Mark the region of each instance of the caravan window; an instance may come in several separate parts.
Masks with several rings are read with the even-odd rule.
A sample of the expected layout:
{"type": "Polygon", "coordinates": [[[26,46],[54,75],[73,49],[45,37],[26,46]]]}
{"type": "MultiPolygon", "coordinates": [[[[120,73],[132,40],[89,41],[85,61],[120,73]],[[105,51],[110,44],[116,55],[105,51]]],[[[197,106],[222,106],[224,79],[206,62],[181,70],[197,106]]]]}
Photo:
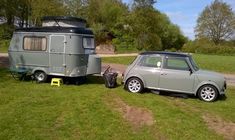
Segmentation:
{"type": "Polygon", "coordinates": [[[95,48],[94,45],[95,47],[94,42],[94,38],[88,37],[84,37],[83,40],[83,47],[89,49],[94,49],[95,48]]]}
{"type": "Polygon", "coordinates": [[[47,46],[46,41],[46,37],[24,37],[24,42],[23,49],[33,51],[45,51],[47,46]]]}

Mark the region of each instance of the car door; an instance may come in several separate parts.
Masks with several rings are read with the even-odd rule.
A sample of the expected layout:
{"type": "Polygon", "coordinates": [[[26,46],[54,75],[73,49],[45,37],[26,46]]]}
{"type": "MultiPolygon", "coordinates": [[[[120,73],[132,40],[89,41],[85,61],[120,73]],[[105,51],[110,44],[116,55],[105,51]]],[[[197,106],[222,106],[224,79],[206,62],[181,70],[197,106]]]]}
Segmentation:
{"type": "Polygon", "coordinates": [[[162,57],[159,55],[143,55],[137,65],[135,72],[136,72],[143,78],[145,83],[145,87],[150,88],[157,88],[158,83],[160,74],[162,61],[162,57]]]}
{"type": "Polygon", "coordinates": [[[164,63],[163,68],[160,74],[159,83],[159,88],[163,90],[168,90],[172,91],[181,92],[193,93],[194,80],[195,78],[194,74],[191,73],[189,63],[188,65],[187,57],[176,57],[166,56],[164,59],[164,63]]]}

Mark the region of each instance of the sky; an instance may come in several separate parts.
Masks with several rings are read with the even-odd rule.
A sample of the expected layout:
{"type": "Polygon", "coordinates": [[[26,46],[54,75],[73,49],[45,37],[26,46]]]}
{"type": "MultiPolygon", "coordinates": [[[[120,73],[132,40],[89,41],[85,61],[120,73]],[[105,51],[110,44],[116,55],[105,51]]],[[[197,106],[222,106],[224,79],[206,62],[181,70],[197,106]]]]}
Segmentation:
{"type": "MultiPolygon", "coordinates": [[[[171,21],[173,23],[179,26],[184,35],[188,37],[189,39],[193,39],[195,38],[194,29],[196,25],[196,21],[198,17],[205,7],[213,2],[213,0],[157,0],[157,3],[153,6],[157,9],[166,14],[167,14],[171,21]]],[[[235,0],[222,0],[232,6],[233,11],[235,11],[235,0]]],[[[126,3],[129,3],[133,0],[122,0],[126,3]]]]}

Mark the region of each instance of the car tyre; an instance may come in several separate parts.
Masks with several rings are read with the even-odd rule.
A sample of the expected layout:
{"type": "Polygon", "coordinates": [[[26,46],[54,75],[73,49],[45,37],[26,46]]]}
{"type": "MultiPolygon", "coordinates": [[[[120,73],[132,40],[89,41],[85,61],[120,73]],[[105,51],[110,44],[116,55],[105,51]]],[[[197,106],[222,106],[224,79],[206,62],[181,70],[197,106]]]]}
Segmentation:
{"type": "Polygon", "coordinates": [[[47,79],[47,74],[45,72],[41,71],[37,71],[34,73],[34,77],[35,79],[38,83],[42,83],[46,81],[47,79]]]}
{"type": "Polygon", "coordinates": [[[143,83],[139,78],[138,78],[135,77],[131,78],[127,81],[126,86],[126,87],[129,92],[136,93],[141,93],[142,92],[144,88],[143,83]]]}
{"type": "Polygon", "coordinates": [[[216,100],[218,96],[218,94],[219,94],[217,90],[214,86],[210,85],[205,85],[201,87],[198,91],[198,95],[199,99],[200,99],[206,102],[212,102],[216,100]]]}

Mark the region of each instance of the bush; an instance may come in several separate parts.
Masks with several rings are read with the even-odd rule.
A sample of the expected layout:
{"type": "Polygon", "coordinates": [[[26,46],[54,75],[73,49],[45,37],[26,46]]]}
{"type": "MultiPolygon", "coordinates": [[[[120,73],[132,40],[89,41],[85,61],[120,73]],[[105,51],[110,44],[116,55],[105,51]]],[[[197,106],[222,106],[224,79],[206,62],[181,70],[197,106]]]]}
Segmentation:
{"type": "Polygon", "coordinates": [[[136,48],[141,51],[141,50],[152,51],[157,51],[162,50],[162,43],[161,39],[158,35],[151,33],[142,33],[142,35],[141,33],[135,41],[136,47],[136,48]]]}
{"type": "Polygon", "coordinates": [[[5,24],[1,24],[3,25],[0,25],[0,40],[7,40],[11,39],[12,35],[14,31],[14,26],[9,25],[5,24]]]}
{"type": "Polygon", "coordinates": [[[10,44],[10,40],[0,40],[0,53],[6,53],[10,44]]]}
{"type": "Polygon", "coordinates": [[[211,54],[222,55],[235,55],[235,47],[230,43],[225,42],[219,45],[216,45],[212,42],[206,39],[202,39],[200,40],[190,41],[183,46],[182,51],[186,52],[195,53],[211,54]]]}
{"type": "Polygon", "coordinates": [[[171,52],[175,52],[179,51],[175,48],[172,48],[168,49],[164,50],[164,51],[171,52]]]}
{"type": "Polygon", "coordinates": [[[124,35],[117,36],[116,38],[112,39],[112,43],[115,47],[115,52],[118,53],[127,53],[138,52],[137,48],[134,45],[134,39],[130,36],[126,34],[122,34],[124,35]]]}

